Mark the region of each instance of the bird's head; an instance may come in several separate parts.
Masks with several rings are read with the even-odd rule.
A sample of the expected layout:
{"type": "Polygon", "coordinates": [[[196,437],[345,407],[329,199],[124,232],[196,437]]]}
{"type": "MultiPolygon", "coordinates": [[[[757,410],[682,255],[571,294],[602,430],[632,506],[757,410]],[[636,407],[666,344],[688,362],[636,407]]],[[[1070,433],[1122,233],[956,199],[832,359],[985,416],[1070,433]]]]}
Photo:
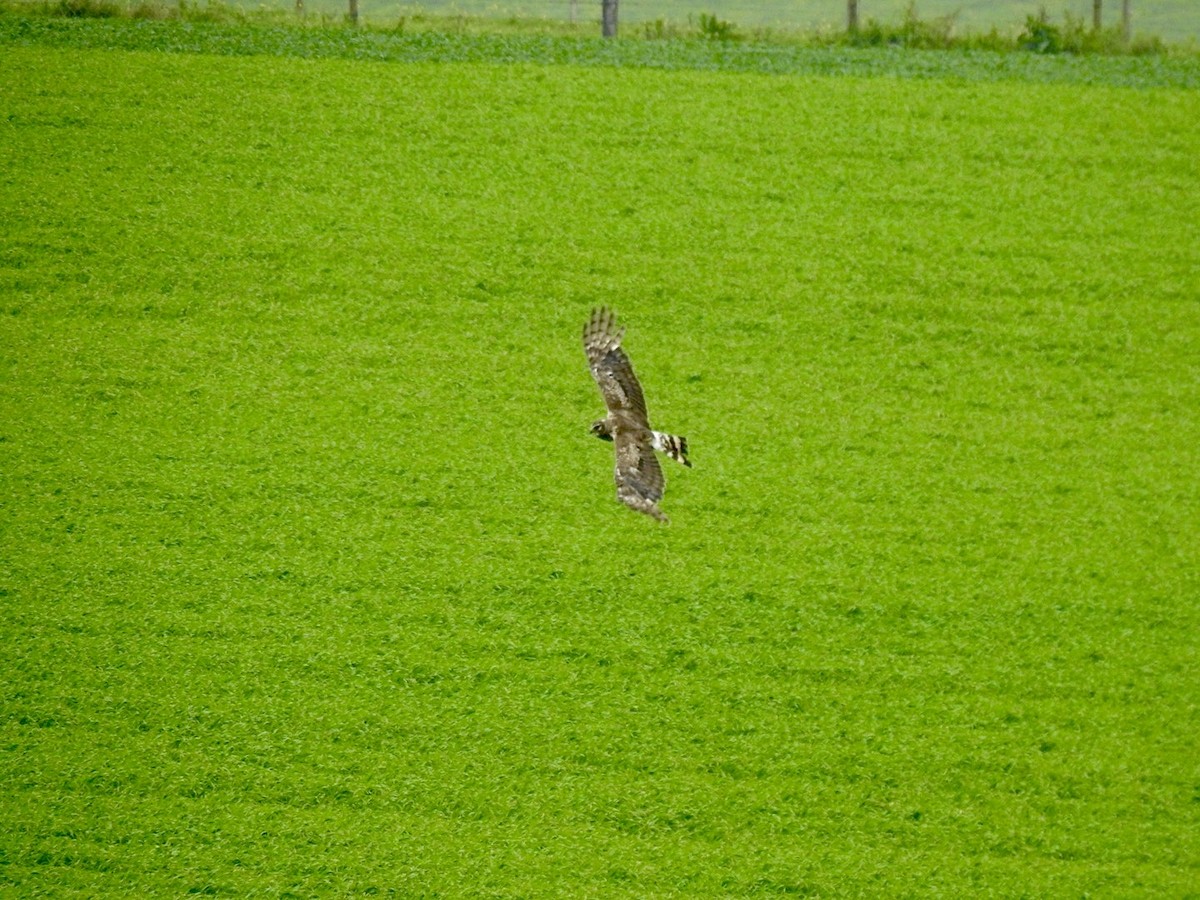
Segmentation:
{"type": "Polygon", "coordinates": [[[606,419],[594,421],[590,428],[590,433],[600,439],[607,441],[613,441],[610,425],[606,419]]]}

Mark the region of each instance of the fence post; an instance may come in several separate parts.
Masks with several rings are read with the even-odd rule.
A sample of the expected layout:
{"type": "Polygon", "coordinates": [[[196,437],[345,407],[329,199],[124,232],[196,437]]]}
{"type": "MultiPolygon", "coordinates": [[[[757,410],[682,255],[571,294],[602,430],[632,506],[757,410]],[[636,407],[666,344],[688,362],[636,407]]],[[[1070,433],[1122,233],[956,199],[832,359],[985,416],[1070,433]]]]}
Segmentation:
{"type": "Polygon", "coordinates": [[[617,32],[618,22],[618,0],[602,0],[602,35],[605,37],[615,37],[617,32]]]}
{"type": "Polygon", "coordinates": [[[352,26],[357,26],[359,21],[358,0],[349,0],[348,19],[352,26]]]}
{"type": "Polygon", "coordinates": [[[1102,30],[1102,0],[1093,0],[1093,30],[1098,33],[1102,30]]]}
{"type": "Polygon", "coordinates": [[[1123,39],[1127,44],[1131,38],[1131,9],[1130,11],[1131,0],[1122,0],[1122,33],[1123,39]]]}
{"type": "Polygon", "coordinates": [[[848,4],[847,9],[847,31],[852,34],[857,33],[859,25],[858,16],[858,0],[847,0],[848,4]]]}

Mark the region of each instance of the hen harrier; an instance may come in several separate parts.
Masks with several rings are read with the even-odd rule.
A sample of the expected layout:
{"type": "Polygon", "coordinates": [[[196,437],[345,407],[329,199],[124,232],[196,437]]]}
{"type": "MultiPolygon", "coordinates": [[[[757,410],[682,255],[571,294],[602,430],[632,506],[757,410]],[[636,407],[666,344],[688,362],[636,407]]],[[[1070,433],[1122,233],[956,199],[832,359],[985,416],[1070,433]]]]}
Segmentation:
{"type": "Polygon", "coordinates": [[[615,443],[615,478],[618,500],[630,507],[664,522],[668,519],[656,505],[664,493],[664,477],[654,450],[662,452],[690,468],[686,438],[652,430],[649,424],[643,392],[627,356],[620,346],[625,328],[617,326],[613,312],[604,307],[594,310],[583,331],[583,344],[592,372],[608,410],[608,416],[591,424],[591,433],[601,439],[615,443]]]}

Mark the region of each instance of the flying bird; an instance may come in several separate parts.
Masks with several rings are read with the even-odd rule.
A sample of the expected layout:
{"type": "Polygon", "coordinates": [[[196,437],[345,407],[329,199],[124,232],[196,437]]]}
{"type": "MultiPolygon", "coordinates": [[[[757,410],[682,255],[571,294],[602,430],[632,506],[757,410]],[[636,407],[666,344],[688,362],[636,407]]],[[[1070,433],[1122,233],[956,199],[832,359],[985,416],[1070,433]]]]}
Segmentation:
{"type": "Polygon", "coordinates": [[[595,421],[590,428],[592,435],[615,444],[615,478],[618,500],[631,508],[663,522],[669,521],[656,504],[663,498],[665,481],[655,450],[661,452],[687,467],[691,467],[686,438],[653,430],[649,423],[643,392],[628,357],[620,347],[625,328],[617,326],[614,313],[605,306],[594,310],[583,331],[583,343],[592,374],[599,388],[608,411],[606,418],[595,421]]]}

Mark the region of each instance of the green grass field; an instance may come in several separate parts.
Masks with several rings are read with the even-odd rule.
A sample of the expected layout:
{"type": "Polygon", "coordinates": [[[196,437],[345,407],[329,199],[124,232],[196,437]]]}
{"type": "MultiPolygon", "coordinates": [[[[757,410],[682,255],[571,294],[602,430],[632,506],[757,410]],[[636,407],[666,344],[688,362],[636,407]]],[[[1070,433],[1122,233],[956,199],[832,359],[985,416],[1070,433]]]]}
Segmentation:
{"type": "MultiPolygon", "coordinates": [[[[1197,651],[1200,589],[1200,90],[1127,84],[1127,60],[1090,60],[1087,79],[964,78],[952,53],[920,77],[751,73],[604,65],[399,62],[75,48],[12,23],[0,32],[0,678],[0,892],[14,896],[1031,896],[1195,896],[1200,882],[1197,651]],[[689,436],[695,469],[668,468],[666,528],[615,503],[611,448],[586,434],[601,407],[578,341],[585,317],[599,303],[617,307],[657,425],[689,436]]],[[[203,29],[95,22],[70,34],[123,28],[169,47],[203,29]]]]}
{"type": "MultiPolygon", "coordinates": [[[[714,14],[745,29],[761,27],[826,31],[846,27],[846,0],[619,0],[620,20],[633,28],[648,21],[685,22],[702,14],[714,14]]],[[[915,0],[916,14],[925,19],[953,16],[957,32],[986,31],[996,27],[1001,33],[1018,32],[1027,18],[1043,9],[1058,23],[1068,14],[1092,23],[1092,0],[915,0]]],[[[369,21],[384,21],[416,11],[443,13],[462,12],[499,19],[513,15],[569,21],[572,7],[571,0],[358,0],[361,13],[369,21]]],[[[1131,8],[1133,32],[1177,42],[1200,41],[1200,10],[1194,0],[1133,0],[1131,8]]],[[[913,0],[859,0],[860,18],[892,23],[901,21],[913,0]]],[[[601,9],[598,0],[575,0],[576,21],[598,23],[601,9]]],[[[296,0],[230,0],[245,9],[294,9],[296,0]]],[[[348,9],[347,0],[304,0],[305,9],[341,15],[348,9]]],[[[1104,0],[1102,19],[1107,28],[1120,24],[1121,0],[1104,0]]]]}

